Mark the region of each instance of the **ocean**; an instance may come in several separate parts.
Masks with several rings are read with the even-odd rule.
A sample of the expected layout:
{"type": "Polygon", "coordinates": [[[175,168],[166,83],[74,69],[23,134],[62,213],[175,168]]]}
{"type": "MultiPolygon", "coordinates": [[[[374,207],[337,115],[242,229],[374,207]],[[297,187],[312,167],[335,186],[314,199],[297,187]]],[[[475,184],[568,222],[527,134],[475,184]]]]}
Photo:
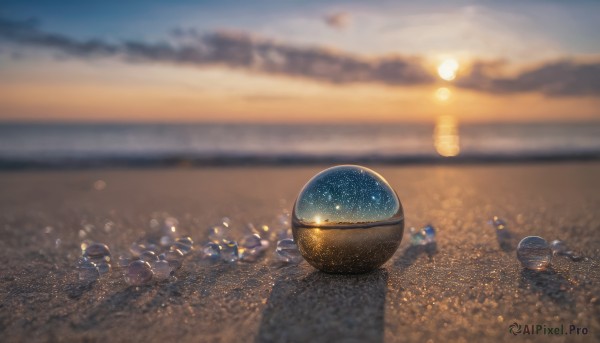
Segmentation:
{"type": "Polygon", "coordinates": [[[600,122],[584,123],[504,124],[464,124],[459,126],[452,118],[441,118],[436,124],[366,124],[362,125],[306,124],[291,125],[241,124],[38,124],[10,123],[0,124],[0,169],[49,167],[54,168],[68,167],[194,165],[344,163],[434,163],[569,160],[600,160],[600,122]]]}

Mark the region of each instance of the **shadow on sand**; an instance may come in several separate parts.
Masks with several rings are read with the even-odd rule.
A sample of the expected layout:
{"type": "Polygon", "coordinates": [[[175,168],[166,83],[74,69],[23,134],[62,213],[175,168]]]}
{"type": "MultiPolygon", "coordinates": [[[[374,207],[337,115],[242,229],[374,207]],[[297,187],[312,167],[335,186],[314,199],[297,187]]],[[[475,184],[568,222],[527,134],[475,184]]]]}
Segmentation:
{"type": "Polygon", "coordinates": [[[520,288],[529,289],[533,292],[540,295],[541,300],[549,300],[564,307],[573,307],[575,302],[573,292],[577,289],[563,276],[550,267],[550,268],[544,271],[534,271],[524,268],[521,273],[520,288]]]}
{"type": "Polygon", "coordinates": [[[405,250],[401,256],[394,261],[394,266],[399,268],[403,271],[414,263],[421,255],[426,254],[430,260],[431,260],[438,251],[436,242],[435,242],[424,245],[411,245],[405,250]]]}
{"type": "Polygon", "coordinates": [[[358,275],[334,275],[316,271],[299,280],[292,277],[283,277],[275,283],[264,312],[256,342],[382,342],[384,333],[384,316],[388,274],[383,268],[370,273],[358,275]]]}

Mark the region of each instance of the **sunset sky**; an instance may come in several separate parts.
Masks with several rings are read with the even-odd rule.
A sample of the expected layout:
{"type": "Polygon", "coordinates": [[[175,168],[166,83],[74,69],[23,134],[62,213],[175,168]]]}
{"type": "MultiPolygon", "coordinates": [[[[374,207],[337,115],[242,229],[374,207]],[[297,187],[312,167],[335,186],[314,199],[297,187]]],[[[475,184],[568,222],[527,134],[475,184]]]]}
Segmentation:
{"type": "Polygon", "coordinates": [[[178,122],[184,121],[265,122],[429,122],[441,115],[451,115],[464,122],[515,121],[600,121],[600,1],[360,1],[168,1],[132,0],[124,2],[94,1],[4,1],[0,7],[0,121],[145,121],[178,122]]]}

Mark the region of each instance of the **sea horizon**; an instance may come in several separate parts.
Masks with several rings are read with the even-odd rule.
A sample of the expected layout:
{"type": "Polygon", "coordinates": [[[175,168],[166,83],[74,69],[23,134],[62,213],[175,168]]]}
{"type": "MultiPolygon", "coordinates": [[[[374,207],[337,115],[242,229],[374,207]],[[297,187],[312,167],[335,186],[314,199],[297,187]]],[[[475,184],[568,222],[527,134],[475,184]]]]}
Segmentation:
{"type": "Polygon", "coordinates": [[[436,123],[345,123],[341,124],[235,123],[153,123],[19,122],[0,122],[0,169],[110,167],[139,167],[197,165],[276,165],[354,163],[397,164],[430,164],[599,160],[600,156],[600,122],[486,123],[459,123],[451,117],[440,117],[436,123]]]}

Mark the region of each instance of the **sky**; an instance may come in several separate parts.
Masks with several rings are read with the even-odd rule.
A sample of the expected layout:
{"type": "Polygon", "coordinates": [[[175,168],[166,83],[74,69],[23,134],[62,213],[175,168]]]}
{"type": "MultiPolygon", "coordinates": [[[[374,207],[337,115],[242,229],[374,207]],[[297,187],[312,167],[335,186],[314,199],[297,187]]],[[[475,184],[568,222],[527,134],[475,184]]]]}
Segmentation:
{"type": "Polygon", "coordinates": [[[222,122],[429,122],[441,116],[453,116],[462,122],[543,121],[600,121],[600,26],[598,1],[379,1],[240,1],[132,0],[125,2],[97,1],[4,1],[0,2],[0,121],[82,121],[222,122]]]}

